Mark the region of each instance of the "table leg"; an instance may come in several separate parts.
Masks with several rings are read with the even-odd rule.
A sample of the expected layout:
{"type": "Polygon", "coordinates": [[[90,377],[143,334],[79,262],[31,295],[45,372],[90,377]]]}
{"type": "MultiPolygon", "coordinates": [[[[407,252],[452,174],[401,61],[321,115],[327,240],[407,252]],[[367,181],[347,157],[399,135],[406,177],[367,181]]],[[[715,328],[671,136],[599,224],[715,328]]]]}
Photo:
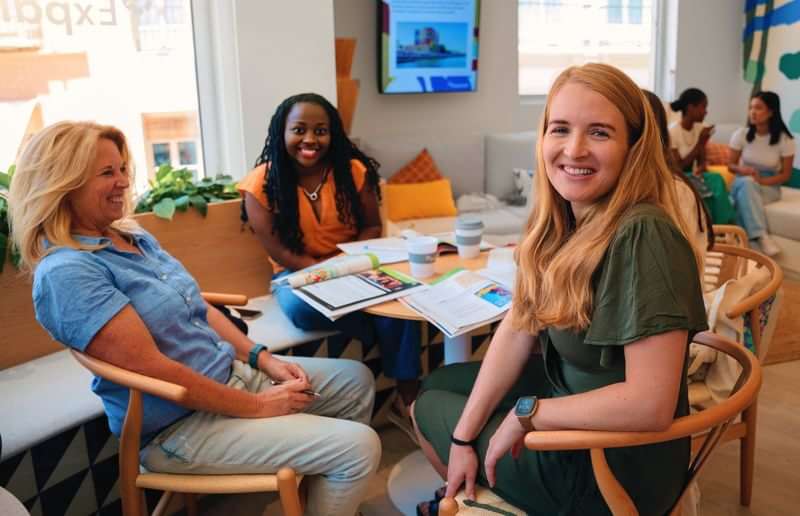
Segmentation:
{"type": "Polygon", "coordinates": [[[455,363],[470,361],[471,355],[471,339],[469,333],[453,337],[449,337],[445,336],[444,341],[444,364],[447,365],[455,363]]]}

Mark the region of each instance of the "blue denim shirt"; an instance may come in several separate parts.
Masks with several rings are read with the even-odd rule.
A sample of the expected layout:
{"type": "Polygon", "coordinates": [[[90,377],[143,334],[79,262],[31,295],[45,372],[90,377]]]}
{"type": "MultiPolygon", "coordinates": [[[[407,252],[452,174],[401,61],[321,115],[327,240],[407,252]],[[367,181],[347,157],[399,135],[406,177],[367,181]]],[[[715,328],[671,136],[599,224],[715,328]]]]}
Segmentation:
{"type": "MultiPolygon", "coordinates": [[[[220,383],[227,383],[235,353],[231,344],[223,340],[208,324],[206,306],[195,281],[180,263],[161,248],[153,236],[142,230],[133,236],[142,255],[119,250],[107,238],[75,236],[79,241],[89,244],[109,244],[96,251],[80,251],[69,248],[58,248],[42,259],[34,273],[33,296],[36,318],[55,340],[83,352],[99,330],[127,305],[131,305],[146,325],[161,353],[220,383]]],[[[142,445],[146,444],[162,429],[188,414],[191,410],[145,394],[143,401],[142,445]]],[[[95,376],[91,389],[102,399],[112,432],[119,437],[129,397],[127,389],[107,380],[95,376]]]]}

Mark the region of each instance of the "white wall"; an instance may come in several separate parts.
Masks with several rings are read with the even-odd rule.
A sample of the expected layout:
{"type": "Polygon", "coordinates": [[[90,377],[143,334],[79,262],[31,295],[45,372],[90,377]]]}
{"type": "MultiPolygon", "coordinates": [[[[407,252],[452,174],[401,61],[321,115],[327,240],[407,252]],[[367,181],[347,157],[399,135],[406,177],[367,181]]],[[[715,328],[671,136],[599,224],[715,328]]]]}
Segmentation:
{"type": "Polygon", "coordinates": [[[697,87],[704,91],[709,99],[709,112],[707,120],[712,123],[744,123],[751,86],[743,80],[741,35],[744,23],[744,0],[680,0],[678,11],[678,28],[674,95],[678,95],[687,87],[697,87]]]}
{"type": "Polygon", "coordinates": [[[235,1],[236,32],[245,152],[247,163],[252,164],[262,148],[271,115],[282,100],[294,94],[311,91],[321,94],[336,105],[333,0],[256,1],[235,1]]]}
{"type": "MultiPolygon", "coordinates": [[[[377,87],[376,1],[372,0],[334,0],[335,31],[337,37],[356,37],[357,45],[352,74],[361,84],[352,130],[353,135],[366,139],[415,135],[415,141],[427,134],[430,139],[458,139],[459,134],[521,131],[536,129],[543,107],[541,102],[522,103],[517,92],[517,0],[494,0],[481,2],[478,92],[434,95],[379,95],[377,87]]],[[[675,74],[667,74],[662,83],[673,81],[676,92],[688,86],[701,87],[710,97],[710,120],[716,122],[737,122],[742,119],[749,92],[748,87],[741,78],[741,33],[743,21],[743,2],[731,0],[678,0],[678,44],[672,55],[676,69],[675,74]]]]}
{"type": "Polygon", "coordinates": [[[262,149],[270,119],[276,107],[283,99],[294,94],[311,91],[321,94],[336,104],[333,0],[240,0],[236,1],[192,0],[198,67],[197,71],[201,101],[201,121],[207,166],[211,172],[225,171],[238,178],[249,170],[262,149]]]}

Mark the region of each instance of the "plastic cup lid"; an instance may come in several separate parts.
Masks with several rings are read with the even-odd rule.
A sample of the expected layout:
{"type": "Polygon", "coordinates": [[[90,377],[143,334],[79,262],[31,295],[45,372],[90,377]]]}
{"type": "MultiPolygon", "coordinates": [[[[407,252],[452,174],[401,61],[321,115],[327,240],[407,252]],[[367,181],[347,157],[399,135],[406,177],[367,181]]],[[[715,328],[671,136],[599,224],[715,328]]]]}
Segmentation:
{"type": "Polygon", "coordinates": [[[477,217],[473,216],[459,216],[456,221],[456,228],[469,230],[470,229],[483,229],[484,225],[481,219],[477,217]]]}

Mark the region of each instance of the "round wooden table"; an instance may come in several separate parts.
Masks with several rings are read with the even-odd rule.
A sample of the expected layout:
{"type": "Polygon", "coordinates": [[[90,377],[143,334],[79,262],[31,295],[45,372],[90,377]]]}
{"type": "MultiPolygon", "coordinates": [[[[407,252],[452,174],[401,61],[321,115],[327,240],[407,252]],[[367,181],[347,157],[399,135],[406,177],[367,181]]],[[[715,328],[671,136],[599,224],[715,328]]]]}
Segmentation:
{"type": "MultiPolygon", "coordinates": [[[[456,252],[438,256],[434,264],[435,275],[420,280],[428,283],[455,268],[459,267],[469,270],[478,270],[486,267],[488,256],[488,251],[479,254],[475,259],[461,259],[456,252]]],[[[366,313],[398,319],[418,321],[425,321],[424,317],[397,300],[393,300],[363,309],[366,313]]],[[[469,333],[453,337],[444,336],[444,361],[446,365],[459,362],[465,362],[469,360],[471,354],[469,333]]],[[[386,265],[388,267],[410,275],[410,266],[409,261],[386,265]]]]}
{"type": "MultiPolygon", "coordinates": [[[[427,461],[420,450],[416,450],[401,460],[392,468],[387,483],[387,493],[394,506],[405,515],[414,515],[417,503],[431,498],[433,490],[440,486],[443,482],[433,468],[427,461]]],[[[458,266],[468,270],[478,270],[486,267],[488,251],[480,253],[475,259],[462,259],[455,253],[438,256],[435,265],[435,275],[420,280],[429,283],[458,266]]],[[[469,361],[471,354],[471,346],[469,333],[453,337],[444,336],[444,364],[449,364],[469,361]]],[[[424,321],[423,317],[397,300],[393,300],[369,307],[363,310],[371,314],[407,320],[424,321]]],[[[409,275],[410,266],[408,262],[386,265],[409,275]]]]}

